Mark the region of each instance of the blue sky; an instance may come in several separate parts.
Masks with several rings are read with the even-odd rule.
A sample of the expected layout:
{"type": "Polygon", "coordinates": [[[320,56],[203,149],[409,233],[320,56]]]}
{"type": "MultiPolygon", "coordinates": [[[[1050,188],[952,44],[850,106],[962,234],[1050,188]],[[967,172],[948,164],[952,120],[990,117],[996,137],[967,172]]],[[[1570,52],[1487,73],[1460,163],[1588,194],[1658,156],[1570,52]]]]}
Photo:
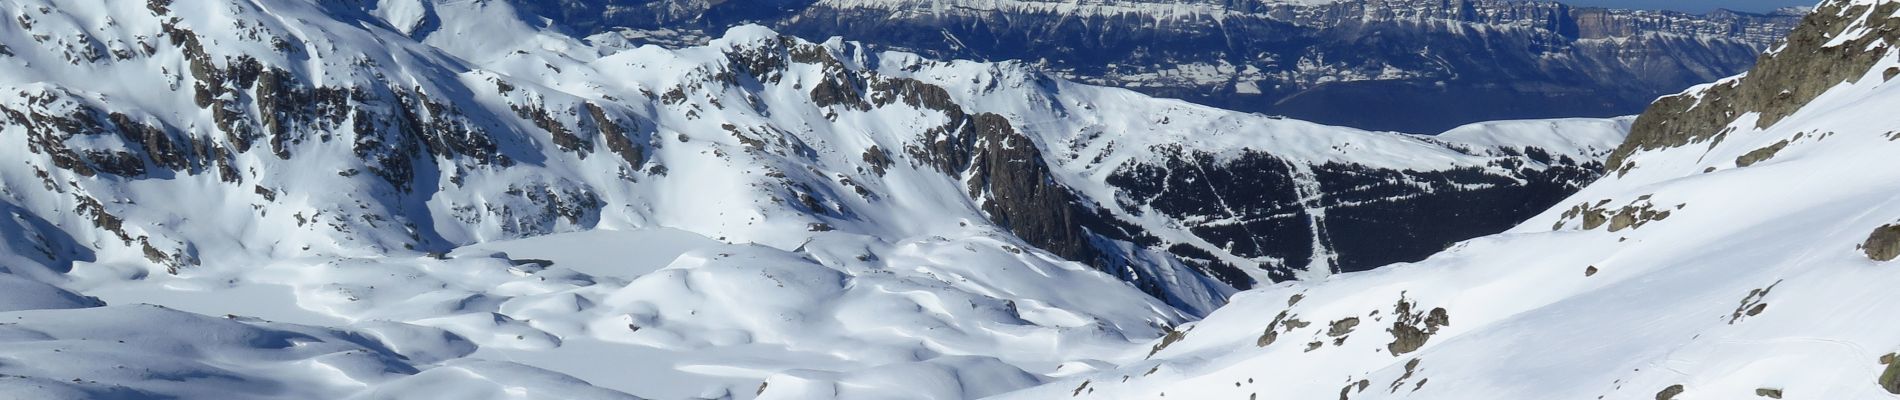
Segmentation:
{"type": "Polygon", "coordinates": [[[1602,6],[1624,8],[1655,9],[1668,9],[1695,12],[1705,12],[1715,8],[1724,8],[1743,11],[1766,11],[1789,6],[1811,6],[1819,2],[1818,0],[1571,0],[1561,1],[1576,5],[1602,6]]]}

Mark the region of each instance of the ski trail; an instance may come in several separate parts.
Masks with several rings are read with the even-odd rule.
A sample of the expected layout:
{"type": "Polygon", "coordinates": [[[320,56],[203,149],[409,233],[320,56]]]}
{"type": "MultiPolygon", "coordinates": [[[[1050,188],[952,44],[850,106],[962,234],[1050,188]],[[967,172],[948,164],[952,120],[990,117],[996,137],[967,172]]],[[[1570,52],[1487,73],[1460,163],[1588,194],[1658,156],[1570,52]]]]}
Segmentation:
{"type": "Polygon", "coordinates": [[[1317,281],[1338,272],[1334,269],[1337,261],[1337,253],[1331,248],[1330,239],[1325,226],[1326,211],[1321,201],[1324,195],[1317,177],[1312,171],[1310,165],[1288,161],[1284,161],[1294,181],[1293,189],[1308,217],[1312,242],[1312,255],[1308,264],[1303,271],[1297,272],[1298,278],[1304,281],[1317,281]]]}

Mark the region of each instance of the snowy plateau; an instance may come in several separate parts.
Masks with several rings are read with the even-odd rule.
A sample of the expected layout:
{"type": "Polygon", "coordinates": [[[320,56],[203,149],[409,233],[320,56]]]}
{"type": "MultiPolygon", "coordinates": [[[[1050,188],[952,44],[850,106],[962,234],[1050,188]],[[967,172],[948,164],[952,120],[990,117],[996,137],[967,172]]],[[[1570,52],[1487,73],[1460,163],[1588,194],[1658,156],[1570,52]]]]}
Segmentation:
{"type": "Polygon", "coordinates": [[[1893,205],[1900,96],[1888,82],[1900,74],[1900,2],[1865,0],[1824,1],[1750,72],[1661,99],[1639,118],[1488,121],[1429,136],[1359,130],[1223,110],[1059,79],[1023,62],[942,61],[835,39],[808,42],[758,25],[733,28],[696,47],[635,46],[619,35],[580,36],[510,2],[475,0],[0,0],[0,399],[953,399],[984,398],[1876,399],[1900,396],[1899,274],[1900,205],[1893,205]]]}

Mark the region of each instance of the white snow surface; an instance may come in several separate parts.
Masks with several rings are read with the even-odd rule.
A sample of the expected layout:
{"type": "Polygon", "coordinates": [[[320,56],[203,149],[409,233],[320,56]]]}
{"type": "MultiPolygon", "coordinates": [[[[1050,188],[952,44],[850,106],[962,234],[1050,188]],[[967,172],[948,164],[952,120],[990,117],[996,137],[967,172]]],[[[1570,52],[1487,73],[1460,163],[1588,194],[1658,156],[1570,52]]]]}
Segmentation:
{"type": "MultiPolygon", "coordinates": [[[[504,1],[358,0],[153,1],[150,7],[86,0],[18,0],[1,4],[0,46],[0,106],[54,116],[100,110],[123,120],[185,133],[170,139],[235,150],[239,141],[218,128],[225,111],[199,107],[194,86],[206,81],[167,29],[190,29],[213,66],[230,69],[247,59],[313,86],[366,89],[347,105],[372,110],[425,95],[453,106],[419,119],[454,125],[491,141],[493,152],[401,154],[419,177],[402,189],[374,174],[398,161],[363,158],[404,144],[353,132],[355,125],[392,126],[403,115],[347,114],[336,126],[295,126],[295,140],[263,141],[227,157],[229,178],[208,165],[177,172],[148,165],[148,179],[125,179],[56,168],[34,129],[14,122],[0,128],[0,263],[0,398],[346,398],[589,399],[594,398],[959,399],[1001,395],[1054,381],[1135,367],[1129,351],[1223,304],[1234,289],[1176,264],[1142,272],[1169,277],[1173,303],[1156,299],[1115,278],[1033,247],[987,220],[963,182],[902,154],[945,115],[900,103],[863,110],[813,106],[809,89],[834,72],[814,63],[789,63],[779,82],[737,79],[732,53],[784,45],[777,34],[758,27],[738,28],[704,48],[603,50],[523,21],[504,1]],[[531,117],[538,110],[564,130],[592,135],[609,119],[641,135],[639,165],[625,162],[602,136],[584,136],[589,151],[567,150],[531,117]],[[887,173],[867,173],[862,155],[877,147],[898,160],[887,173]]],[[[1486,153],[1530,146],[1577,157],[1599,157],[1621,139],[1627,120],[1516,121],[1463,127],[1441,138],[1354,130],[1231,112],[1046,78],[1017,63],[938,62],[835,40],[815,45],[854,73],[909,78],[942,86],[969,111],[1001,114],[1044,149],[1058,179],[1107,206],[1116,197],[1105,177],[1126,163],[1152,159],[1168,145],[1229,157],[1251,149],[1306,163],[1340,162],[1419,171],[1484,166],[1486,153]]],[[[123,154],[152,145],[116,135],[75,134],[59,141],[82,154],[123,154]]],[[[1191,363],[1182,354],[1212,336],[1198,331],[1159,355],[1171,365],[1212,367],[1252,349],[1191,363]]],[[[1249,294],[1202,326],[1212,326],[1294,286],[1249,294]]],[[[213,97],[255,111],[254,91],[231,91],[213,97]]],[[[1459,309],[1454,332],[1487,314],[1459,309]]],[[[1340,279],[1357,281],[1422,269],[1415,266],[1340,279]]],[[[1650,164],[1621,181],[1658,178],[1650,164]]],[[[1390,288],[1361,286],[1355,300],[1390,288]]],[[[1143,221],[1161,235],[1176,227],[1143,221]]]]}

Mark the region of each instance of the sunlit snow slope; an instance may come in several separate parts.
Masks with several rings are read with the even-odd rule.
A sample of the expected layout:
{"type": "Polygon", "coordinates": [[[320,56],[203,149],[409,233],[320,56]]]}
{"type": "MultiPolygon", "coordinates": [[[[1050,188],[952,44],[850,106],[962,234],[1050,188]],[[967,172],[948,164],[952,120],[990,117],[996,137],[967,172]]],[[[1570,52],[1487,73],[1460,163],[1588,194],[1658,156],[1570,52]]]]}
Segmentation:
{"type": "Polygon", "coordinates": [[[1889,45],[1900,36],[1900,2],[1840,0],[1825,2],[1783,46],[1767,54],[1753,72],[1664,99],[1636,121],[1631,140],[1612,159],[1616,172],[1511,232],[1468,241],[1425,261],[1311,282],[1289,283],[1238,294],[1229,306],[1165,339],[1124,353],[1113,368],[1072,377],[1007,398],[1508,399],[1875,399],[1900,397],[1900,327],[1893,316],[1900,299],[1900,227],[1899,117],[1900,55],[1889,45]]]}
{"type": "Polygon", "coordinates": [[[1316,278],[1376,259],[1422,257],[1455,240],[1497,231],[1595,178],[1631,120],[1510,121],[1469,126],[1437,137],[1359,131],[1213,109],[1048,78],[1019,63],[938,62],[903,53],[874,53],[840,39],[816,44],[744,26],[703,47],[619,49],[565,36],[499,1],[146,1],[20,0],[0,5],[0,156],[0,393],[31,398],[192,397],[249,398],[886,398],[972,398],[999,394],[1114,365],[1121,352],[1217,308],[1238,288],[1302,275],[1316,278]]]}

